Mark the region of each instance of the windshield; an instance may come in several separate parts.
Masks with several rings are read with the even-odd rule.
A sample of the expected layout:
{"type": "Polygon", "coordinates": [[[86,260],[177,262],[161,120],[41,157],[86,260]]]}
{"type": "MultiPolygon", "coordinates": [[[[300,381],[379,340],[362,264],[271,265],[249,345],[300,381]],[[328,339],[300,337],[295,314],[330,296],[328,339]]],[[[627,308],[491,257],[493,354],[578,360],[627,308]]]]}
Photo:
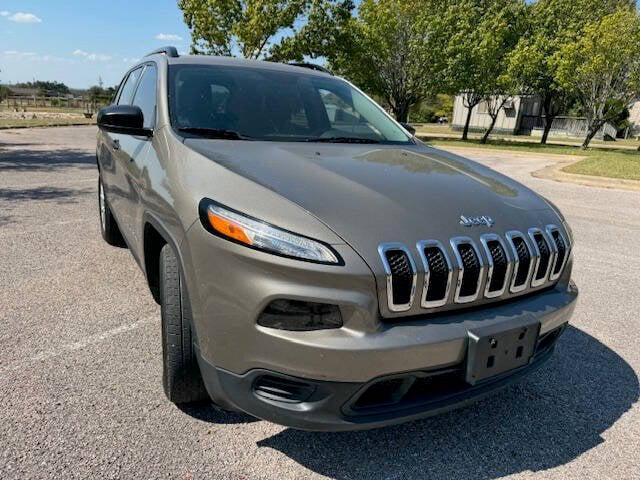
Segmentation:
{"type": "Polygon", "coordinates": [[[172,126],[186,135],[203,136],[236,140],[378,143],[406,144],[411,142],[410,137],[383,113],[377,105],[346,82],[340,79],[297,72],[290,72],[267,69],[216,65],[171,65],[169,75],[170,113],[172,126]]]}

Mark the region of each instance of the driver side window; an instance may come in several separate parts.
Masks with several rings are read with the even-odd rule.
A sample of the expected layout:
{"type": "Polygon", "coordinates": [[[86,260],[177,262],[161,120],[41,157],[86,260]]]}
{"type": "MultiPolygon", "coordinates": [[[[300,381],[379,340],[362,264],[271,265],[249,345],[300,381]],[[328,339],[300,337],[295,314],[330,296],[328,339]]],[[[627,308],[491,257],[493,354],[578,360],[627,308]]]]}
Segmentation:
{"type": "Polygon", "coordinates": [[[144,124],[144,128],[152,129],[155,127],[156,113],[156,93],[157,73],[155,65],[147,65],[138,86],[131,104],[140,108],[143,114],[144,124]]]}
{"type": "Polygon", "coordinates": [[[127,78],[123,86],[118,99],[117,104],[120,105],[130,105],[132,100],[136,85],[142,71],[142,66],[131,72],[127,78]]]}

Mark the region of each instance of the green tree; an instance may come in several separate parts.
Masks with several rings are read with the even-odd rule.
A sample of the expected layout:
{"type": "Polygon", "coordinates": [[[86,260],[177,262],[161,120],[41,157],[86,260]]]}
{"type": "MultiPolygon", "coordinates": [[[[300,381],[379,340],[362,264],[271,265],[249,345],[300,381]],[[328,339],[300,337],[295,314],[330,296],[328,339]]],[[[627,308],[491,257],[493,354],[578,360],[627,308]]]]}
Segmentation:
{"type": "Polygon", "coordinates": [[[634,8],[625,8],[605,16],[600,20],[587,25],[578,41],[566,44],[556,55],[558,82],[562,87],[575,93],[588,122],[588,131],[582,146],[586,149],[595,135],[607,121],[619,118],[621,112],[632,100],[640,95],[640,18],[634,8]]]}
{"type": "Polygon", "coordinates": [[[556,77],[557,71],[558,52],[566,45],[578,40],[585,25],[615,11],[619,8],[633,8],[635,4],[634,0],[540,0],[528,7],[527,27],[514,50],[510,54],[508,62],[508,73],[520,94],[539,95],[544,116],[544,127],[541,143],[546,143],[554,119],[567,108],[573,100],[570,93],[559,84],[556,77]]]}
{"type": "Polygon", "coordinates": [[[332,24],[315,25],[332,17],[319,14],[335,10],[348,13],[353,7],[352,0],[178,0],[178,6],[183,11],[184,19],[192,34],[192,52],[228,56],[239,56],[250,59],[270,58],[274,52],[278,51],[278,61],[301,57],[298,48],[302,48],[305,42],[292,42],[286,39],[298,37],[304,33],[310,42],[310,32],[328,31],[332,24]],[[279,46],[287,40],[287,49],[279,46]]]}
{"type": "Polygon", "coordinates": [[[427,123],[431,123],[439,121],[442,118],[451,119],[454,105],[454,98],[452,95],[444,94],[436,94],[428,97],[410,110],[410,122],[427,123]]]}
{"type": "Polygon", "coordinates": [[[353,0],[330,1],[322,0],[311,0],[304,24],[298,29],[294,35],[283,37],[281,41],[273,46],[270,52],[270,60],[277,61],[297,60],[302,61],[305,57],[314,58],[322,57],[326,59],[333,56],[337,50],[352,51],[350,28],[354,6],[353,0]]]}
{"type": "Polygon", "coordinates": [[[70,92],[68,86],[61,82],[53,81],[35,81],[31,82],[16,83],[16,87],[31,88],[37,89],[40,95],[50,95],[52,96],[66,94],[70,92]]]}
{"type": "Polygon", "coordinates": [[[357,17],[350,18],[340,30],[338,40],[326,53],[330,67],[368,92],[379,97],[388,104],[397,120],[406,123],[410,108],[431,94],[439,93],[433,89],[442,78],[442,45],[438,45],[445,37],[438,35],[436,19],[440,9],[440,2],[433,0],[418,0],[410,2],[399,0],[363,0],[359,7],[357,17]]]}
{"type": "MultiPolygon", "coordinates": [[[[467,140],[472,110],[484,99],[498,95],[506,95],[510,89],[505,66],[507,57],[519,40],[522,29],[526,5],[523,0],[459,0],[450,2],[441,20],[449,40],[444,53],[447,65],[446,76],[446,84],[449,91],[462,95],[463,104],[467,110],[467,114],[463,130],[462,139],[467,140]]],[[[490,133],[493,125],[486,135],[490,133]]]]}

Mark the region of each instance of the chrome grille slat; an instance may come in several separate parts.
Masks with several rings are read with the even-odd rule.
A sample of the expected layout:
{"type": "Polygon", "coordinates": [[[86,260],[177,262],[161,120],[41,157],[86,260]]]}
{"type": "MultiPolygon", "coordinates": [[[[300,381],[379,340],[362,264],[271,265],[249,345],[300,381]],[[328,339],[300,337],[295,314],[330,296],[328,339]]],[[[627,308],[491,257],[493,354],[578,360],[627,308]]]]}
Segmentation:
{"type": "Polygon", "coordinates": [[[517,293],[526,289],[530,280],[534,264],[535,263],[531,254],[531,249],[528,244],[525,235],[518,231],[510,231],[506,233],[507,241],[512,250],[513,258],[514,257],[512,278],[510,284],[510,293],[517,293]],[[523,264],[523,257],[518,248],[521,244],[526,248],[528,256],[528,264],[523,264]],[[519,238],[523,242],[519,245],[516,244],[519,238]],[[526,275],[523,275],[525,272],[522,268],[526,269],[526,275]],[[519,279],[525,277],[520,283],[519,279]]]}
{"type": "Polygon", "coordinates": [[[536,258],[531,280],[531,287],[537,287],[545,283],[547,279],[551,265],[553,264],[553,258],[554,256],[550,246],[551,245],[546,236],[540,228],[530,228],[528,231],[529,238],[534,251],[534,255],[536,258]]]}
{"type": "Polygon", "coordinates": [[[467,303],[475,301],[479,295],[481,285],[484,278],[485,264],[479,250],[472,239],[468,237],[455,237],[450,240],[454,255],[456,257],[458,268],[458,273],[454,298],[454,303],[467,303]],[[465,283],[465,270],[469,270],[468,274],[475,275],[476,268],[478,270],[475,285],[475,289],[473,293],[468,293],[465,291],[468,284],[465,283]],[[469,246],[475,255],[475,263],[471,255],[466,252],[471,252],[464,247],[469,246]]]}
{"type": "Polygon", "coordinates": [[[433,308],[445,305],[448,301],[450,293],[453,269],[445,248],[440,242],[433,240],[419,241],[416,246],[423,264],[424,272],[424,277],[423,290],[421,298],[421,306],[424,308],[433,308]],[[442,295],[435,295],[436,298],[429,298],[429,295],[433,293],[434,284],[439,280],[440,270],[444,270],[444,275],[446,275],[444,291],[442,295]],[[437,248],[441,253],[441,258],[438,259],[439,262],[445,262],[444,266],[440,265],[435,266],[430,264],[430,252],[437,248]]]}
{"type": "Polygon", "coordinates": [[[513,262],[505,245],[501,237],[496,234],[486,234],[481,236],[481,243],[487,257],[488,266],[486,284],[484,294],[485,298],[494,298],[503,295],[510,282],[510,277],[513,266],[513,262]],[[497,255],[492,252],[492,248],[497,241],[503,253],[505,265],[503,274],[500,273],[496,265],[497,255]],[[501,283],[499,287],[495,288],[494,281],[501,276],[501,283]]]}
{"type": "Polygon", "coordinates": [[[550,224],[546,226],[546,232],[552,246],[557,251],[549,274],[549,280],[554,281],[558,279],[562,273],[569,257],[570,253],[570,245],[562,231],[557,225],[550,224]]]}
{"type": "Polygon", "coordinates": [[[379,246],[378,250],[384,266],[386,277],[386,284],[387,304],[390,311],[395,312],[401,312],[409,310],[413,303],[415,293],[417,278],[417,269],[410,252],[402,243],[386,243],[379,246]],[[394,280],[397,281],[398,279],[394,279],[393,270],[388,258],[388,252],[400,252],[404,253],[409,264],[411,281],[409,297],[407,302],[398,303],[394,297],[394,280]]]}

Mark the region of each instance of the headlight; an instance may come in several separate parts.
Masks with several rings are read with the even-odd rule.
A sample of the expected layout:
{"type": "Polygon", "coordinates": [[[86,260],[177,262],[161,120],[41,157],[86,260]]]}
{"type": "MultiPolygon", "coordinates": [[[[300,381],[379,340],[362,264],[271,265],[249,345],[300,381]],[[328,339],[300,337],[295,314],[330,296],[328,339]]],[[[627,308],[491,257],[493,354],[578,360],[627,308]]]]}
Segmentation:
{"type": "Polygon", "coordinates": [[[287,231],[243,214],[205,198],[200,204],[200,216],[204,227],[212,233],[245,246],[281,256],[319,263],[339,265],[343,263],[338,254],[329,245],[292,232],[287,231]]]}

